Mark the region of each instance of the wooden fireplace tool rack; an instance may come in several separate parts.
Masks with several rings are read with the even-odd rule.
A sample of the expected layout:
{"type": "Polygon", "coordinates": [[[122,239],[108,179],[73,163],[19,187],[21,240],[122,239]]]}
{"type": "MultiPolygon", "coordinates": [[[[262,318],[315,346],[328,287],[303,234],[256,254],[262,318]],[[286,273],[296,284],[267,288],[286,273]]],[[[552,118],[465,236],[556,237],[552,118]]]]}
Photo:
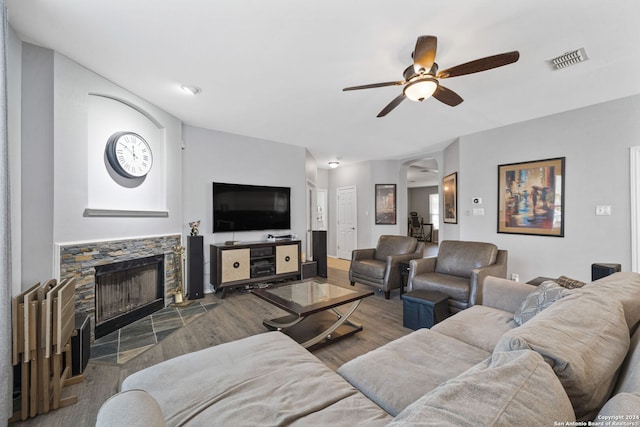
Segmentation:
{"type": "Polygon", "coordinates": [[[77,396],[62,397],[62,388],[85,380],[83,375],[72,376],[71,337],[76,334],[75,327],[75,287],[72,278],[59,283],[53,279],[43,284],[38,283],[12,300],[12,342],[13,352],[12,357],[14,366],[21,365],[21,387],[20,408],[9,421],[25,420],[30,417],[73,404],[77,402],[77,396]]]}

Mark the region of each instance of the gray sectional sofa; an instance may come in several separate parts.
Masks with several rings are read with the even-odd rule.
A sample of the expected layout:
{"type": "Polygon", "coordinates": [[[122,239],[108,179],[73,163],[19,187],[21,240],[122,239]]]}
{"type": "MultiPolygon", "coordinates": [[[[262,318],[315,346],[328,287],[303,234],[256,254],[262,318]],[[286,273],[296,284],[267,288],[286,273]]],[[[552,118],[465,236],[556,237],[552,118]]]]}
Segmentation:
{"type": "Polygon", "coordinates": [[[130,425],[206,426],[211,425],[416,425],[452,426],[507,425],[581,425],[574,420],[592,420],[603,425],[608,421],[626,421],[630,426],[640,424],[640,273],[617,273],[580,288],[561,292],[562,297],[518,327],[514,318],[524,300],[543,300],[548,293],[544,289],[500,278],[488,277],[482,287],[483,305],[475,305],[452,316],[430,329],[421,329],[352,360],[333,372],[310,353],[281,333],[269,332],[171,359],[131,375],[122,383],[122,391],[105,402],[98,415],[97,426],[130,425]]]}

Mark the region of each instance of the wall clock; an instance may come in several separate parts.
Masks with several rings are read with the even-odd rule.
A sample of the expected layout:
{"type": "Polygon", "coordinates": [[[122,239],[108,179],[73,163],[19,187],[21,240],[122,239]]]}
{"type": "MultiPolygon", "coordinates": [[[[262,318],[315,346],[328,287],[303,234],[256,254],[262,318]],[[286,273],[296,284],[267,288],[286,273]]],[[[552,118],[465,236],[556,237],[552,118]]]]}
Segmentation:
{"type": "Polygon", "coordinates": [[[124,177],[132,179],[141,178],[147,175],[151,169],[153,164],[153,157],[151,148],[145,139],[136,133],[125,131],[115,133],[109,137],[105,150],[108,162],[116,173],[124,177]]]}

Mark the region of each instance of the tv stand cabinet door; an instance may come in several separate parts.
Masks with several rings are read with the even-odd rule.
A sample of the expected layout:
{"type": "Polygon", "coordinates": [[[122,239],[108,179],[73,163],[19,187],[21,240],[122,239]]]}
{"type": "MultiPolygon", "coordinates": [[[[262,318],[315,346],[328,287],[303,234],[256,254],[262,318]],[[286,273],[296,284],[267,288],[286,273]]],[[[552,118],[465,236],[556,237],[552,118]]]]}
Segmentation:
{"type": "Polygon", "coordinates": [[[298,273],[300,264],[299,259],[299,244],[287,244],[276,246],[276,273],[277,275],[289,273],[298,273]]]}
{"type": "Polygon", "coordinates": [[[250,278],[250,248],[243,248],[239,249],[221,250],[221,281],[223,284],[240,280],[246,280],[250,278]]]}

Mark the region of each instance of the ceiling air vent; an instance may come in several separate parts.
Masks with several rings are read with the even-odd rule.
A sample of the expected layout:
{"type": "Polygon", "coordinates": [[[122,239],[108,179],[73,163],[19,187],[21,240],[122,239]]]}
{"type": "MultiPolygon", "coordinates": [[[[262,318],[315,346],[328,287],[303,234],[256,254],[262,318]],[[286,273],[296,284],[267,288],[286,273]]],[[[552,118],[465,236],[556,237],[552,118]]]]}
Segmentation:
{"type": "Polygon", "coordinates": [[[585,61],[589,59],[586,52],[584,48],[579,49],[567,52],[550,60],[549,61],[553,68],[553,69],[558,70],[580,63],[585,61]]]}

